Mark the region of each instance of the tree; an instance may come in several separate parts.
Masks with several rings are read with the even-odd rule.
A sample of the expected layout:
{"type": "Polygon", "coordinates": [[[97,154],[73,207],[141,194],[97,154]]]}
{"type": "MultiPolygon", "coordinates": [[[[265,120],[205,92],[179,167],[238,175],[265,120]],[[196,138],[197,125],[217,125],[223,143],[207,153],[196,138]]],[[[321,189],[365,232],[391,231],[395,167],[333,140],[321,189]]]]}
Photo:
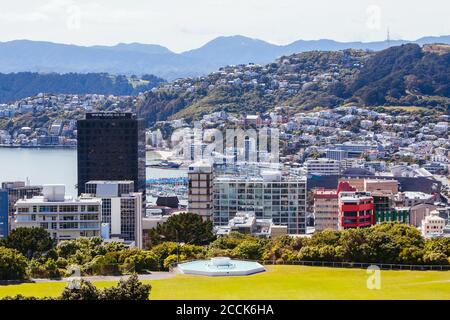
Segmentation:
{"type": "Polygon", "coordinates": [[[311,238],[311,242],[312,244],[321,245],[329,245],[333,246],[338,245],[341,234],[339,231],[337,231],[330,229],[325,229],[325,230],[318,232],[314,233],[312,237],[311,238]]]}
{"type": "Polygon", "coordinates": [[[233,255],[236,257],[243,259],[254,260],[261,260],[264,248],[263,244],[258,241],[244,240],[246,241],[241,242],[233,251],[233,255]]]}
{"type": "Polygon", "coordinates": [[[26,278],[27,262],[26,258],[17,250],[3,247],[0,247],[0,280],[21,280],[26,278]]]}
{"type": "Polygon", "coordinates": [[[370,256],[370,248],[367,242],[366,236],[368,231],[365,229],[349,229],[343,231],[340,238],[340,244],[342,247],[343,260],[351,262],[366,262],[368,257],[370,256]]]}
{"type": "Polygon", "coordinates": [[[214,240],[213,229],[213,225],[211,221],[204,221],[200,215],[189,213],[181,213],[183,214],[174,215],[167,219],[166,223],[160,224],[155,228],[151,230],[149,235],[151,246],[166,241],[181,243],[200,245],[205,245],[214,240]]]}
{"type": "Polygon", "coordinates": [[[438,265],[445,265],[449,264],[449,261],[447,256],[441,252],[426,252],[423,257],[423,261],[425,264],[438,265]]]}
{"type": "MultiPolygon", "coordinates": [[[[121,279],[117,286],[100,290],[95,287],[91,282],[82,279],[79,284],[65,287],[62,293],[57,299],[60,300],[84,301],[105,300],[126,300],[141,301],[148,300],[150,295],[151,287],[149,284],[144,284],[140,282],[137,275],[133,274],[127,279],[121,279]]],[[[0,300],[53,300],[50,298],[45,298],[27,297],[20,295],[12,297],[7,297],[0,300]]]]}
{"type": "Polygon", "coordinates": [[[315,261],[320,260],[320,256],[319,247],[315,246],[306,246],[302,248],[301,248],[297,256],[299,260],[304,261],[315,261]]]}
{"type": "Polygon", "coordinates": [[[119,283],[116,287],[107,288],[103,290],[100,294],[100,300],[123,300],[144,301],[149,299],[151,289],[151,285],[147,284],[144,284],[140,282],[137,275],[133,273],[127,280],[121,279],[119,283]]]}
{"type": "Polygon", "coordinates": [[[210,248],[221,249],[233,249],[237,247],[240,243],[248,239],[255,239],[251,236],[236,232],[233,232],[226,236],[220,237],[214,241],[210,244],[210,248]]]}
{"type": "Polygon", "coordinates": [[[12,231],[8,237],[5,242],[5,247],[16,249],[29,259],[40,256],[54,248],[55,242],[49,235],[47,231],[42,228],[34,228],[18,228],[12,231]]]}
{"type": "Polygon", "coordinates": [[[133,270],[138,273],[146,272],[150,270],[158,270],[159,266],[158,261],[158,257],[154,253],[150,251],[146,251],[135,249],[130,249],[128,250],[124,250],[120,252],[119,261],[121,264],[121,269],[125,271],[133,270]]]}

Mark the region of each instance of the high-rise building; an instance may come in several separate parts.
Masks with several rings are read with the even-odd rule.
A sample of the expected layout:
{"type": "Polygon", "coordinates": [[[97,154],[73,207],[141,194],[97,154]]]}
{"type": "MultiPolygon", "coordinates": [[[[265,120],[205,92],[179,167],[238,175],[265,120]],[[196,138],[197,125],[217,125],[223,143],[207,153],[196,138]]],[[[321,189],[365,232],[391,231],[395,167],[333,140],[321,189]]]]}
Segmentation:
{"type": "Polygon", "coordinates": [[[290,234],[306,234],[306,177],[290,174],[284,174],[280,171],[270,170],[261,170],[259,174],[253,175],[224,175],[215,177],[213,186],[214,224],[217,226],[224,226],[228,225],[229,221],[235,217],[237,212],[254,212],[257,219],[271,219],[275,225],[287,226],[287,232],[290,234]]]}
{"type": "Polygon", "coordinates": [[[374,224],[374,200],[370,193],[360,192],[339,192],[339,229],[355,228],[364,227],[368,227],[374,224]]]}
{"type": "Polygon", "coordinates": [[[188,211],[202,216],[206,220],[212,220],[213,212],[213,167],[209,163],[200,161],[189,166],[188,173],[189,184],[188,199],[188,211]]]}
{"type": "Polygon", "coordinates": [[[110,238],[116,238],[121,239],[127,242],[133,242],[137,247],[142,248],[142,221],[143,217],[142,210],[142,194],[138,192],[133,192],[134,188],[134,181],[89,181],[85,186],[86,194],[97,198],[101,198],[102,202],[102,210],[101,221],[105,228],[108,228],[107,233],[110,238]]]}
{"type": "Polygon", "coordinates": [[[9,228],[8,233],[9,233],[12,223],[13,216],[15,211],[14,206],[16,202],[20,199],[29,199],[35,196],[42,195],[42,191],[43,187],[41,186],[34,186],[26,185],[26,183],[22,181],[13,181],[11,182],[3,182],[1,188],[2,189],[7,192],[8,206],[8,220],[5,225],[9,228]]]}
{"type": "Polygon", "coordinates": [[[344,181],[339,181],[337,189],[315,189],[313,195],[314,205],[313,209],[314,211],[315,231],[321,231],[325,229],[329,229],[338,230],[339,220],[338,218],[339,214],[339,210],[338,197],[341,192],[348,192],[357,191],[348,182],[344,181]]]}
{"type": "Polygon", "coordinates": [[[86,113],[86,119],[77,121],[78,137],[78,195],[85,193],[85,186],[88,181],[115,181],[132,180],[134,183],[134,192],[142,192],[145,201],[146,178],[145,173],[146,160],[145,159],[145,131],[143,119],[139,119],[131,113],[86,113]]]}
{"type": "Polygon", "coordinates": [[[8,236],[9,232],[9,220],[8,199],[8,192],[5,190],[0,189],[0,239],[5,238],[8,236]]]}
{"type": "Polygon", "coordinates": [[[100,236],[101,224],[101,214],[102,206],[101,199],[90,197],[80,197],[75,199],[65,196],[65,185],[44,185],[43,190],[43,195],[34,197],[29,199],[21,199],[16,202],[13,228],[26,227],[41,227],[48,231],[51,237],[58,241],[75,239],[81,237],[96,237],[100,236]]]}
{"type": "Polygon", "coordinates": [[[18,199],[28,199],[37,196],[42,195],[42,191],[43,187],[41,186],[34,186],[26,185],[26,183],[22,181],[15,181],[11,182],[3,182],[1,188],[1,189],[6,190],[8,194],[9,212],[11,217],[14,212],[14,205],[18,199]]]}
{"type": "Polygon", "coordinates": [[[328,229],[338,230],[338,216],[339,212],[338,199],[338,195],[337,190],[316,189],[314,192],[314,212],[315,230],[320,231],[328,229]]]}

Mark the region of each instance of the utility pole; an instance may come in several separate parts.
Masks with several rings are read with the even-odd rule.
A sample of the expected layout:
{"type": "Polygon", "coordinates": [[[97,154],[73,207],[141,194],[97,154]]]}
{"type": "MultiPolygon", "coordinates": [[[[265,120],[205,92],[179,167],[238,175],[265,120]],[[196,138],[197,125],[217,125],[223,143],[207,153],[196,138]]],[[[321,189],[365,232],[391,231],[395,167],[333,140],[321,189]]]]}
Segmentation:
{"type": "Polygon", "coordinates": [[[175,230],[176,234],[177,251],[177,266],[179,262],[179,243],[178,230],[175,230]]]}

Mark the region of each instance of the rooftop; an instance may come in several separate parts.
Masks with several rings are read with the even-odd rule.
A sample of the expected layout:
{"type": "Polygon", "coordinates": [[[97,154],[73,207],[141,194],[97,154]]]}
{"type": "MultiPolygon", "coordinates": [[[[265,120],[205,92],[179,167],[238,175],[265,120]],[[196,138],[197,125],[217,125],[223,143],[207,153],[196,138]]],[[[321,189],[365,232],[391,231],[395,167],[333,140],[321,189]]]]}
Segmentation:
{"type": "Polygon", "coordinates": [[[20,199],[15,203],[18,205],[25,204],[29,205],[34,204],[47,204],[51,205],[66,204],[74,204],[78,203],[91,204],[96,204],[101,203],[101,198],[87,197],[74,198],[70,196],[66,196],[65,195],[64,200],[58,201],[49,201],[46,197],[42,196],[35,196],[35,197],[27,199],[20,199]]]}

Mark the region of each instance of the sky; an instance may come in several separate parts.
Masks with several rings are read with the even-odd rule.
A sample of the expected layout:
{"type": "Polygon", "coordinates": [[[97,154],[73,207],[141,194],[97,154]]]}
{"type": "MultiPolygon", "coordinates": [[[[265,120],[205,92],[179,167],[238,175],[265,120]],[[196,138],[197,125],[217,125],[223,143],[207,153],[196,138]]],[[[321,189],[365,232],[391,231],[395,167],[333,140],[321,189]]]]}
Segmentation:
{"type": "Polygon", "coordinates": [[[297,40],[333,39],[339,41],[372,41],[385,40],[389,28],[391,39],[414,40],[423,36],[450,35],[450,1],[446,0],[276,0],[21,0],[7,1],[3,0],[0,9],[0,42],[21,39],[38,40],[83,45],[110,45],[135,42],[163,45],[176,52],[197,48],[218,36],[242,35],[267,41],[276,44],[287,44],[297,40]]]}

